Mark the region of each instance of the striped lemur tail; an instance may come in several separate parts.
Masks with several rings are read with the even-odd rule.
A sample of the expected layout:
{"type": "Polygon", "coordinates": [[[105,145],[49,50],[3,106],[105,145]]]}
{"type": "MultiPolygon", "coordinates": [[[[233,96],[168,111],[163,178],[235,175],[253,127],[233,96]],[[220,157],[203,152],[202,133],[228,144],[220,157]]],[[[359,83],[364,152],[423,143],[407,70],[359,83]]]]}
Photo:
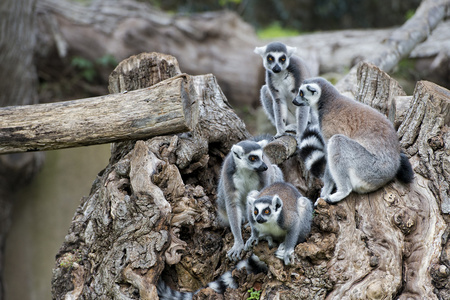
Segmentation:
{"type": "Polygon", "coordinates": [[[403,153],[401,153],[400,156],[400,165],[396,175],[396,178],[401,182],[406,184],[411,183],[414,179],[414,172],[407,156],[403,153]]]}
{"type": "MultiPolygon", "coordinates": [[[[157,285],[157,292],[160,300],[190,300],[199,290],[192,292],[181,292],[173,290],[160,278],[157,285]]],[[[216,280],[212,282],[208,283],[207,287],[211,288],[216,292],[222,294],[226,291],[227,288],[231,288],[235,289],[239,287],[237,283],[232,276],[232,271],[227,271],[216,280]]],[[[240,261],[237,265],[236,269],[241,269],[245,267],[248,274],[266,273],[268,269],[267,265],[259,259],[256,255],[252,254],[248,259],[240,261]]]]}
{"type": "Polygon", "coordinates": [[[309,171],[317,178],[322,178],[325,170],[326,164],[326,156],[325,143],[323,138],[318,124],[309,124],[306,128],[299,142],[300,156],[304,162],[307,169],[309,171]]]}

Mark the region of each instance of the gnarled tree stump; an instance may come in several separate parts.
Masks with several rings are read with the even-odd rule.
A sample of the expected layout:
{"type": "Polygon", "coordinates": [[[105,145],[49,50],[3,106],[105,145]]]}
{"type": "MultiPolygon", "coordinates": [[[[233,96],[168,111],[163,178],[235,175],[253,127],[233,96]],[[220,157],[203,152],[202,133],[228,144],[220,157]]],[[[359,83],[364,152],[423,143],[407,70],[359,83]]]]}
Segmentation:
{"type": "MultiPolygon", "coordinates": [[[[175,289],[196,290],[234,266],[225,256],[234,241],[230,230],[218,227],[216,220],[215,197],[221,163],[232,144],[249,136],[244,125],[231,110],[212,75],[194,76],[198,104],[202,113],[196,128],[188,134],[160,136],[146,141],[122,142],[113,146],[111,162],[95,181],[90,196],[84,199],[75,216],[68,235],[58,254],[52,285],[54,299],[69,296],[76,298],[155,299],[155,285],[160,276],[175,289]]],[[[335,206],[320,202],[315,214],[312,232],[307,241],[296,247],[292,266],[286,267],[274,254],[276,248],[270,250],[264,241],[255,247],[254,252],[269,265],[269,275],[248,275],[241,271],[232,272],[240,286],[237,290],[228,289],[224,295],[217,295],[210,289],[201,290],[195,299],[247,299],[249,288],[262,289],[262,299],[443,299],[449,298],[450,249],[447,208],[449,172],[449,92],[430,83],[420,81],[399,127],[399,137],[416,173],[414,182],[408,186],[394,181],[375,192],[363,195],[352,194],[335,206]]],[[[355,74],[354,90],[359,101],[371,104],[392,117],[400,114],[395,111],[397,98],[405,95],[400,86],[381,70],[371,64],[361,64],[355,74]]],[[[167,68],[173,58],[158,54],[143,54],[122,62],[110,80],[121,83],[112,89],[116,92],[159,80],[142,80],[147,76],[134,76],[148,69],[157,70],[148,76],[161,76],[161,80],[179,74],[179,68],[167,68]],[[149,69],[146,65],[158,66],[149,69]],[[162,69],[171,71],[157,72],[162,69]]],[[[295,154],[281,164],[286,178],[311,198],[317,197],[320,184],[306,173],[295,154]]],[[[243,230],[244,239],[249,237],[249,228],[243,230]]],[[[292,154],[289,145],[285,146],[287,156],[292,154]]]]}

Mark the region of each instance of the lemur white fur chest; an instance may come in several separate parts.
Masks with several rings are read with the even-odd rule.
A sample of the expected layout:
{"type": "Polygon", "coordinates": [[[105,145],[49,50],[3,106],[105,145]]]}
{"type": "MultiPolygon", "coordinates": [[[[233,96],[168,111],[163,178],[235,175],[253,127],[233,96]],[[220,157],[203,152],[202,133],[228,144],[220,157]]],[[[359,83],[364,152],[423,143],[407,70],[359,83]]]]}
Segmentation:
{"type": "Polygon", "coordinates": [[[252,190],[258,190],[261,188],[260,185],[259,175],[255,171],[244,168],[239,168],[233,176],[233,182],[235,186],[236,191],[239,195],[239,199],[241,203],[245,204],[247,194],[252,190]]]}
{"type": "Polygon", "coordinates": [[[279,73],[272,73],[271,78],[273,86],[275,86],[279,93],[280,99],[286,102],[287,108],[291,118],[295,118],[289,121],[295,122],[296,106],[292,102],[296,95],[296,91],[294,91],[295,87],[295,79],[292,73],[291,73],[286,70],[284,70],[279,73]]]}

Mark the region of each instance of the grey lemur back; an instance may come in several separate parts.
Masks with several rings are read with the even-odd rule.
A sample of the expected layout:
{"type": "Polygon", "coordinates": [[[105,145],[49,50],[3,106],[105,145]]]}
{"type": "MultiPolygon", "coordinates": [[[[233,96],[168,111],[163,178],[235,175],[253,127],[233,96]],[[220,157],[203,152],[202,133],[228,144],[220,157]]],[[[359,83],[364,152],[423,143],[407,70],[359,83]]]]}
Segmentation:
{"type": "Polygon", "coordinates": [[[245,250],[249,249],[262,238],[267,240],[271,248],[273,244],[273,239],[277,240],[281,242],[278,249],[275,254],[279,258],[283,260],[286,265],[290,264],[292,254],[296,245],[300,242],[304,242],[310,233],[313,216],[313,209],[311,201],[307,198],[302,196],[300,192],[291,184],[286,182],[277,182],[266,187],[259,192],[255,191],[250,192],[247,197],[248,205],[247,211],[251,230],[251,236],[245,245],[245,250]]]}
{"type": "Polygon", "coordinates": [[[262,56],[265,69],[266,79],[266,84],[261,88],[260,95],[260,99],[263,107],[268,117],[276,128],[277,132],[276,137],[282,136],[288,132],[296,132],[297,139],[300,139],[310,119],[312,123],[317,123],[317,117],[310,113],[310,109],[308,106],[302,107],[295,107],[292,103],[303,80],[310,77],[310,72],[305,62],[299,57],[294,55],[296,48],[290,47],[278,42],[272,42],[265,46],[255,48],[254,52],[262,56]]]}
{"type": "Polygon", "coordinates": [[[360,193],[368,193],[381,187],[396,177],[404,183],[412,182],[414,174],[411,166],[406,156],[401,153],[397,134],[392,124],[385,116],[369,106],[356,101],[340,94],[334,86],[323,78],[313,78],[304,81],[294,102],[301,105],[307,104],[318,113],[321,131],[326,143],[327,165],[324,176],[324,185],[320,196],[330,203],[335,203],[343,199],[352,191],[360,193]],[[337,191],[332,193],[335,185],[337,191]]]}
{"type": "Polygon", "coordinates": [[[283,176],[281,171],[277,166],[272,164],[268,158],[263,154],[263,148],[271,139],[264,136],[262,139],[253,139],[242,141],[232,146],[230,152],[226,157],[222,166],[221,174],[218,186],[217,203],[219,220],[222,225],[230,227],[234,237],[234,244],[227,254],[231,259],[236,260],[240,258],[244,245],[241,230],[241,226],[243,222],[247,222],[246,207],[246,198],[249,191],[254,190],[259,190],[268,185],[274,182],[283,181],[283,176]]]}

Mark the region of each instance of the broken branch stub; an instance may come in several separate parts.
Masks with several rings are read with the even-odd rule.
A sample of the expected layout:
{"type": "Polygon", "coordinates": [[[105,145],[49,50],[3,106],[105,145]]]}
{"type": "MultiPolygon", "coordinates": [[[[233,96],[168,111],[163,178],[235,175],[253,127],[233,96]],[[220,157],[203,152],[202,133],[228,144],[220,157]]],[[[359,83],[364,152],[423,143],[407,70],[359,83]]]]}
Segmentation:
{"type": "Polygon", "coordinates": [[[450,154],[449,150],[450,144],[450,91],[433,83],[425,81],[421,81],[417,83],[411,102],[411,106],[398,130],[401,146],[410,156],[416,156],[419,162],[414,171],[429,179],[430,179],[430,186],[433,193],[439,201],[442,213],[446,214],[450,213],[450,188],[449,184],[450,180],[450,154]]]}

